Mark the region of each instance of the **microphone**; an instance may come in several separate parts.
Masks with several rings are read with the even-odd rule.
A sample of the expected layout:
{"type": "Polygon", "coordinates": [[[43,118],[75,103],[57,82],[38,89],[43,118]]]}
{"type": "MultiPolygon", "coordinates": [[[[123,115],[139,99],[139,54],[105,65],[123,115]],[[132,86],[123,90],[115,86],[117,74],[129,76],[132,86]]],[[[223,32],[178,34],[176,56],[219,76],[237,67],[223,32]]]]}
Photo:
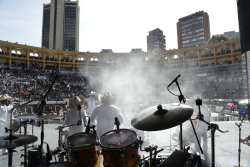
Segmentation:
{"type": "Polygon", "coordinates": [[[117,127],[117,129],[119,129],[120,123],[117,117],[115,117],[115,122],[114,123],[117,127]]]}
{"type": "Polygon", "coordinates": [[[167,86],[170,87],[174,82],[178,81],[177,80],[181,75],[180,74],[167,86]]]}
{"type": "Polygon", "coordinates": [[[90,117],[89,117],[87,125],[85,132],[88,133],[89,133],[90,129],[90,117]]]}

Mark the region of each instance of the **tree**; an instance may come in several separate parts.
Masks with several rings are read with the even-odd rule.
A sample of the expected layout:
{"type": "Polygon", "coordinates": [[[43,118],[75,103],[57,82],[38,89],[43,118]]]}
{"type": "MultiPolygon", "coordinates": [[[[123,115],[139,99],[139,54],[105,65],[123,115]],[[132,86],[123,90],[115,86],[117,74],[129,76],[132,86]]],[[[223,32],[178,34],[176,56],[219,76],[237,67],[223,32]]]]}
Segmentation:
{"type": "Polygon", "coordinates": [[[232,39],[228,37],[223,35],[213,35],[212,38],[209,39],[206,44],[210,44],[220,42],[223,40],[224,41],[230,40],[232,39]]]}

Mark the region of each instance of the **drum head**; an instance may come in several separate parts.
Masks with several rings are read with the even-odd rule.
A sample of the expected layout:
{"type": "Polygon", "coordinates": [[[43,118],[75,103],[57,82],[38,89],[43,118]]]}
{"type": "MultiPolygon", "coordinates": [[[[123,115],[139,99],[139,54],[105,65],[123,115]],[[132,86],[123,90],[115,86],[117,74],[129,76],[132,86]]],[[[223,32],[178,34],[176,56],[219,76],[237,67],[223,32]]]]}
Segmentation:
{"type": "Polygon", "coordinates": [[[132,144],[137,140],[137,135],[133,130],[125,129],[118,129],[116,130],[110,131],[106,133],[103,135],[102,136],[100,140],[101,147],[110,148],[122,148],[132,144]]]}
{"type": "Polygon", "coordinates": [[[78,149],[82,149],[83,147],[87,147],[93,144],[95,144],[96,140],[96,135],[95,135],[88,133],[78,133],[74,134],[70,136],[66,139],[65,144],[68,147],[78,149]]]}

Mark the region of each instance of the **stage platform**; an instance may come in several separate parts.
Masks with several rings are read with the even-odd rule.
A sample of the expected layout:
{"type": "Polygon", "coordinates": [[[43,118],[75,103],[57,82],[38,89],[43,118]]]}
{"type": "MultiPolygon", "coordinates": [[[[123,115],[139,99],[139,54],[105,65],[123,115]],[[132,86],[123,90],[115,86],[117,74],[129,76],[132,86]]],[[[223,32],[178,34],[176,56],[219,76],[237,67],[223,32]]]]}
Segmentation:
{"type": "MultiPolygon", "coordinates": [[[[215,160],[217,167],[232,167],[238,164],[238,142],[239,130],[235,123],[240,121],[225,121],[221,122],[213,122],[218,124],[220,129],[224,131],[229,130],[229,133],[221,133],[218,131],[216,131],[215,136],[215,160]]],[[[179,141],[174,140],[171,136],[178,131],[179,126],[173,128],[165,130],[152,132],[145,132],[144,137],[144,142],[143,146],[156,145],[160,148],[166,149],[159,154],[168,154],[175,150],[175,149],[179,149],[179,141]]],[[[56,129],[60,124],[45,124],[44,129],[45,127],[45,133],[44,142],[49,143],[51,150],[56,148],[58,144],[58,131],[54,129],[56,129]]],[[[250,167],[250,161],[249,157],[250,153],[250,147],[244,144],[241,144],[241,150],[242,148],[241,157],[241,165],[244,167],[250,167]]],[[[22,147],[16,148],[17,152],[18,153],[14,153],[13,160],[15,167],[19,167],[24,158],[19,158],[24,151],[19,151],[24,148],[22,147]]],[[[249,121],[245,121],[241,127],[242,131],[242,140],[250,134],[250,125],[249,121]]],[[[0,156],[0,167],[6,167],[8,162],[8,156],[7,155],[3,156],[0,156]]],[[[34,134],[40,139],[34,145],[40,144],[41,128],[39,127],[34,127],[34,134]]],[[[208,154],[211,158],[211,137],[208,137],[208,154]]],[[[205,164],[205,156],[201,154],[202,161],[204,165],[203,167],[209,166],[205,164]]],[[[31,127],[32,126],[28,125],[28,134],[31,134],[31,127]]],[[[144,152],[140,152],[140,155],[148,156],[148,153],[144,152]]],[[[190,144],[191,148],[193,148],[195,144],[190,144]]],[[[46,145],[44,145],[44,150],[46,150],[46,145]]],[[[52,161],[54,161],[54,156],[52,161]]]]}

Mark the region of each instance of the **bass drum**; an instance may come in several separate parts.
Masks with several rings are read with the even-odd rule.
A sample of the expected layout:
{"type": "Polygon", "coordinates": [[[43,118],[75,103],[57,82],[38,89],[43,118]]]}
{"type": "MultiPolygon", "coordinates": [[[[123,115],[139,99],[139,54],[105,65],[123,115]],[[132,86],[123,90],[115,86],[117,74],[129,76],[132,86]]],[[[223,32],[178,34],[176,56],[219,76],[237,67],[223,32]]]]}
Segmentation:
{"type": "Polygon", "coordinates": [[[102,149],[102,154],[104,158],[104,159],[103,163],[104,167],[133,167],[137,166],[140,161],[140,156],[138,155],[139,143],[138,138],[137,140],[137,135],[133,130],[125,129],[118,129],[116,130],[110,131],[102,135],[101,139],[100,140],[100,146],[102,149]]]}
{"type": "Polygon", "coordinates": [[[67,138],[64,144],[64,147],[67,152],[68,156],[68,161],[81,167],[91,167],[95,166],[98,160],[99,156],[97,152],[97,144],[98,144],[97,140],[97,136],[93,134],[87,133],[77,133],[72,135],[67,138]]]}

